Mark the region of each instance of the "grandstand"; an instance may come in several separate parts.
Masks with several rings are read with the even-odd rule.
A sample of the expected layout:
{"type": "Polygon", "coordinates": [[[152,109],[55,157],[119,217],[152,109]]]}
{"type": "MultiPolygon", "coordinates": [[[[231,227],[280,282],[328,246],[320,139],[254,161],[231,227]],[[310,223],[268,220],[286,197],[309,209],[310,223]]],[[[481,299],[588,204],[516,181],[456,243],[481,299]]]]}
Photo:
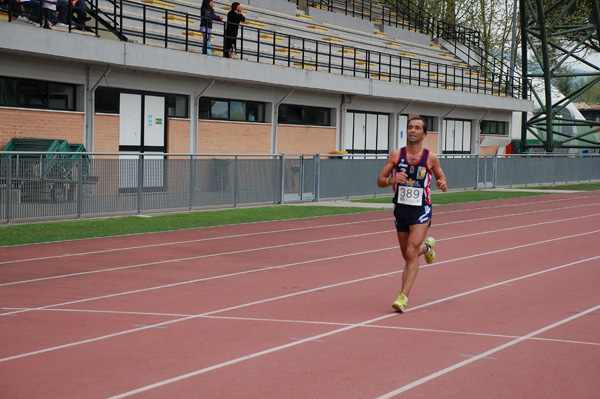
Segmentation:
{"type": "MultiPolygon", "coordinates": [[[[91,19],[85,25],[49,30],[17,21],[6,9],[0,22],[0,80],[0,150],[14,137],[33,137],[83,143],[90,152],[121,152],[245,154],[328,154],[334,152],[385,155],[404,142],[407,117],[420,114],[428,120],[427,146],[442,154],[496,154],[499,146],[481,147],[484,136],[519,137],[519,132],[513,132],[513,114],[533,110],[533,101],[521,98],[520,82],[510,80],[507,68],[499,61],[483,66],[477,32],[433,22],[414,8],[401,9],[375,0],[328,1],[243,0],[247,21],[240,28],[237,59],[222,58],[223,23],[214,22],[211,55],[201,55],[200,2],[191,0],[95,0],[86,2],[91,19]]],[[[230,8],[228,1],[214,0],[215,11],[224,17],[230,8]]]]}

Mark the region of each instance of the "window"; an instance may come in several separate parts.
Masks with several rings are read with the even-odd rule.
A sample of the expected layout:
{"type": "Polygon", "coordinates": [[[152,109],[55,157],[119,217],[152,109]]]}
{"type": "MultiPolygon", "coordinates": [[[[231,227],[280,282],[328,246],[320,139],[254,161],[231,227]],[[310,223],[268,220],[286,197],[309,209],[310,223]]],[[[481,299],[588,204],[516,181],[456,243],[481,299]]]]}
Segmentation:
{"type": "Polygon", "coordinates": [[[330,126],[330,116],[331,110],[327,108],[305,106],[289,105],[280,105],[278,115],[278,123],[285,124],[313,125],[324,126],[330,126]]]}
{"type": "Polygon", "coordinates": [[[199,119],[222,120],[254,122],[265,122],[265,104],[260,102],[207,98],[201,98],[199,106],[199,119]]]}
{"type": "Polygon", "coordinates": [[[105,87],[98,87],[95,91],[95,112],[100,113],[108,113],[119,114],[120,104],[120,94],[118,89],[111,88],[105,87]]]}
{"type": "Polygon", "coordinates": [[[188,96],[182,95],[169,94],[166,99],[168,114],[169,117],[188,118],[189,116],[188,96]]]}
{"type": "MultiPolygon", "coordinates": [[[[95,92],[95,112],[104,113],[119,114],[120,106],[120,95],[122,90],[117,88],[103,87],[98,87],[95,92]]],[[[185,118],[189,117],[188,96],[182,95],[168,94],[166,98],[168,117],[174,117],[185,118]]]]}
{"type": "Polygon", "coordinates": [[[389,150],[388,131],[389,133],[389,115],[385,114],[368,113],[349,111],[346,114],[344,129],[344,146],[346,151],[351,154],[387,154],[389,150]]]}
{"type": "Polygon", "coordinates": [[[435,131],[437,130],[436,120],[437,118],[430,116],[421,116],[421,118],[425,120],[425,125],[428,132],[435,131]]]}
{"type": "Polygon", "coordinates": [[[443,122],[442,149],[444,154],[469,154],[471,149],[471,121],[466,120],[446,119],[443,122]]]}
{"type": "Polygon", "coordinates": [[[508,122],[490,121],[481,121],[481,134],[508,135],[508,122]]]}
{"type": "Polygon", "coordinates": [[[229,103],[226,101],[211,101],[210,108],[210,115],[211,119],[216,119],[229,120],[229,103]]]}
{"type": "Polygon", "coordinates": [[[0,78],[0,105],[28,108],[64,110],[75,110],[76,98],[76,85],[51,82],[27,79],[9,78],[0,78]]]}

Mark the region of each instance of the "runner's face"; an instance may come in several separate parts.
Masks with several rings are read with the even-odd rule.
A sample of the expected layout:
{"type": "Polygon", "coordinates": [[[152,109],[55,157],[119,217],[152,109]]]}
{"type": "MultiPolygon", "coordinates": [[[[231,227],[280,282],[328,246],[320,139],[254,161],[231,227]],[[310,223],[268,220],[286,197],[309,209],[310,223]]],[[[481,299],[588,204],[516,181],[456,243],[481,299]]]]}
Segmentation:
{"type": "Polygon", "coordinates": [[[423,121],[419,120],[413,120],[409,122],[407,129],[407,141],[414,143],[422,141],[426,133],[424,133],[424,125],[423,121]]]}

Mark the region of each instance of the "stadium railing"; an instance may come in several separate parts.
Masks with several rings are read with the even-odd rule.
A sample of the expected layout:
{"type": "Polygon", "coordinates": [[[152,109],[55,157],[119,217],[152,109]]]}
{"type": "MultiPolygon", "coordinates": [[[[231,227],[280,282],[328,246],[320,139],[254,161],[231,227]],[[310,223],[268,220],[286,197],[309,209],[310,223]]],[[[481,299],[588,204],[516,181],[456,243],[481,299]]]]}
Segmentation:
{"type": "MultiPolygon", "coordinates": [[[[421,60],[414,54],[405,53],[401,55],[365,47],[350,46],[330,41],[314,39],[248,25],[241,25],[238,40],[239,55],[246,60],[306,69],[313,69],[334,73],[407,84],[503,96],[517,97],[521,95],[520,85],[508,85],[509,75],[502,73],[478,72],[462,64],[452,65],[448,63],[421,60]]],[[[88,13],[94,17],[84,28],[99,37],[102,32],[110,32],[122,41],[136,41],[144,44],[188,51],[201,52],[202,36],[198,29],[200,15],[187,12],[183,12],[168,6],[160,6],[133,0],[87,0],[88,13]]],[[[219,56],[221,49],[219,44],[223,42],[223,29],[215,27],[213,31],[213,52],[219,56]]],[[[222,26],[222,22],[215,21],[215,26],[222,26]]]]}
{"type": "MultiPolygon", "coordinates": [[[[519,73],[510,69],[509,65],[481,46],[481,34],[477,30],[439,20],[420,8],[414,1],[408,0],[399,1],[387,0],[382,2],[375,0],[349,1],[335,0],[307,0],[308,5],[333,12],[340,12],[353,17],[370,20],[385,25],[422,33],[434,38],[443,39],[446,43],[461,60],[471,68],[478,70],[480,75],[488,75],[501,77],[497,87],[504,87],[508,89],[504,92],[519,93],[518,88],[521,84],[521,78],[519,73]]],[[[301,0],[289,0],[297,3],[301,0]]]]}
{"type": "MultiPolygon", "coordinates": [[[[44,174],[49,153],[2,151],[0,155],[0,222],[4,223],[142,214],[285,203],[385,196],[391,196],[391,189],[377,188],[376,179],[387,159],[370,155],[310,154],[191,154],[89,153],[84,157],[73,158],[71,152],[57,159],[58,152],[52,152],[52,168],[58,173],[44,174]]],[[[520,154],[516,155],[440,155],[441,164],[447,177],[451,190],[468,190],[484,188],[549,185],[600,180],[600,154],[520,154]]]]}

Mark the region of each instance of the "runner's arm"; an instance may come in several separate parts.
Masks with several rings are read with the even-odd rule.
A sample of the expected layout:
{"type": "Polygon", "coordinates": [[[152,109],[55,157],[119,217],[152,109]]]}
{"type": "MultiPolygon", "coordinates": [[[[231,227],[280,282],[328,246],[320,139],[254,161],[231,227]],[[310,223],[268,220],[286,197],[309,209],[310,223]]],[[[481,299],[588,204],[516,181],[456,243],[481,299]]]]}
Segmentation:
{"type": "Polygon", "coordinates": [[[401,174],[397,174],[391,175],[396,165],[399,155],[399,150],[394,150],[389,156],[386,163],[377,179],[377,185],[383,188],[400,183],[401,174]]]}

